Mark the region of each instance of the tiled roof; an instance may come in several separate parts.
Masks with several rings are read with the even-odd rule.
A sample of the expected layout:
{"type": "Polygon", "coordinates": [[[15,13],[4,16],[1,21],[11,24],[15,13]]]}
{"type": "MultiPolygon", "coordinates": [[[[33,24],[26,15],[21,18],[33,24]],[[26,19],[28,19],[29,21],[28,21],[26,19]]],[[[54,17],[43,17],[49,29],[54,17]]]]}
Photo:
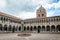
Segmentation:
{"type": "Polygon", "coordinates": [[[0,16],[3,16],[16,19],[19,20],[21,20],[21,18],[16,17],[5,13],[1,12],[0,11],[0,16]]]}
{"type": "Polygon", "coordinates": [[[40,19],[51,18],[60,17],[60,16],[53,16],[49,17],[41,18],[36,18],[24,19],[27,20],[36,20],[40,19]]]}

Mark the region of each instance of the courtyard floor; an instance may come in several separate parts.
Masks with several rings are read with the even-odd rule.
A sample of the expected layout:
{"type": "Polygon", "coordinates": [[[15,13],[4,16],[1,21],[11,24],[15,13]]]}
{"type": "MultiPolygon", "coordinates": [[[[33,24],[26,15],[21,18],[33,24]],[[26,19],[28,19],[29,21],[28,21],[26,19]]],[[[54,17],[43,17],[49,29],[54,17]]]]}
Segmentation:
{"type": "Polygon", "coordinates": [[[0,35],[0,40],[60,40],[60,34],[44,34],[36,33],[32,33],[31,32],[32,36],[26,37],[20,37],[16,35],[19,33],[4,33],[6,34],[2,33],[0,35]]]}

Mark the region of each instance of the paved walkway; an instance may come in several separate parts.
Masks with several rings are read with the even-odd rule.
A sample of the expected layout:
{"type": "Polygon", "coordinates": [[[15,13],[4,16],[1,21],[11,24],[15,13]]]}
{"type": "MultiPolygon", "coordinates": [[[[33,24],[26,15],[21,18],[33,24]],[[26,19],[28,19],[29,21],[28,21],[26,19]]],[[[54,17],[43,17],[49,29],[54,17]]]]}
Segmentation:
{"type": "Polygon", "coordinates": [[[4,34],[0,34],[0,40],[60,40],[60,34],[44,34],[36,33],[32,33],[31,32],[32,36],[26,37],[18,37],[17,34],[19,33],[6,33],[4,34]]]}

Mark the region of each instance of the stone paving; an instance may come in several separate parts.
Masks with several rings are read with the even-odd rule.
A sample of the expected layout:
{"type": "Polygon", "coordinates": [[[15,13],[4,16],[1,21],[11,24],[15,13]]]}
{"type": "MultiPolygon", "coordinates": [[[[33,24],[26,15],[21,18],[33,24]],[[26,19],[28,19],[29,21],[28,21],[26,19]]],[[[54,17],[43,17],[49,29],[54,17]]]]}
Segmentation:
{"type": "Polygon", "coordinates": [[[6,34],[2,33],[4,34],[0,34],[0,40],[60,40],[60,34],[44,34],[36,33],[32,33],[31,32],[32,36],[26,37],[18,37],[17,34],[19,33],[4,33],[6,34]]]}

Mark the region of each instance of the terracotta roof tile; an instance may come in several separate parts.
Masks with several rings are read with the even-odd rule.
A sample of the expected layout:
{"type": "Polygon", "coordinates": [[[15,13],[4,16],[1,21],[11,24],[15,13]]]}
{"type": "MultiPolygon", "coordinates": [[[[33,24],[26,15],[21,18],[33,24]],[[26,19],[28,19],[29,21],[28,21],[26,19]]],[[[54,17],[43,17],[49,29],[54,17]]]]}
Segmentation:
{"type": "Polygon", "coordinates": [[[60,17],[60,15],[58,16],[54,16],[42,18],[36,18],[24,19],[27,20],[36,20],[40,19],[51,18],[60,17]]]}
{"type": "Polygon", "coordinates": [[[16,19],[18,20],[22,20],[22,19],[11,15],[1,12],[0,11],[0,16],[3,16],[16,19]]]}

